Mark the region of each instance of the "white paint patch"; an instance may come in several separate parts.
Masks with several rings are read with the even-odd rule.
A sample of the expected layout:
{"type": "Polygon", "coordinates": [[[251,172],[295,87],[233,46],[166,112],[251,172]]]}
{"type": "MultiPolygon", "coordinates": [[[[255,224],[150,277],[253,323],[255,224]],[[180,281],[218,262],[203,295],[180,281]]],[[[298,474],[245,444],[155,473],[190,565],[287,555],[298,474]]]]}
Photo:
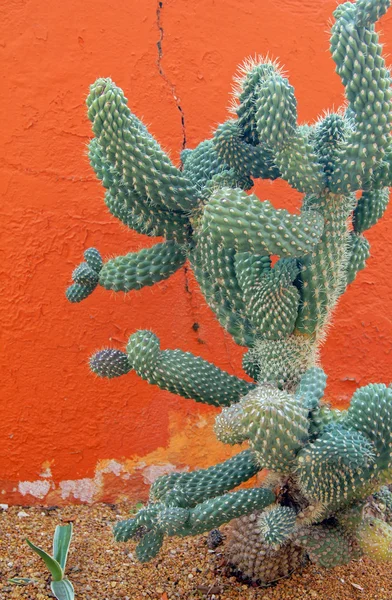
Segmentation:
{"type": "Polygon", "coordinates": [[[135,465],[134,469],[136,470],[140,470],[147,466],[147,463],[144,461],[140,461],[139,463],[135,465]]]}
{"type": "Polygon", "coordinates": [[[81,501],[90,503],[93,501],[95,493],[99,490],[96,481],[93,479],[87,478],[77,480],[66,480],[59,483],[59,486],[61,490],[61,498],[66,499],[71,495],[76,499],[81,501]]]}
{"type": "Polygon", "coordinates": [[[209,424],[206,418],[201,416],[200,417],[196,423],[196,426],[199,428],[204,428],[209,424]]]}
{"type": "Polygon", "coordinates": [[[148,466],[143,469],[143,479],[146,484],[151,484],[160,476],[169,474],[175,472],[185,472],[189,470],[189,467],[185,467],[182,469],[177,469],[175,465],[171,463],[165,463],[167,464],[156,465],[152,465],[148,466]]]}
{"type": "Polygon", "coordinates": [[[39,499],[45,498],[50,489],[51,485],[49,481],[41,480],[35,481],[29,481],[19,482],[18,487],[19,492],[24,496],[29,494],[39,499]]]}
{"type": "Polygon", "coordinates": [[[123,470],[123,465],[119,462],[113,459],[109,461],[109,463],[103,469],[99,469],[99,473],[112,473],[116,475],[116,476],[120,476],[123,470]]]}
{"type": "Polygon", "coordinates": [[[50,478],[52,477],[52,473],[50,467],[46,467],[42,472],[40,475],[40,477],[45,478],[50,478]]]}

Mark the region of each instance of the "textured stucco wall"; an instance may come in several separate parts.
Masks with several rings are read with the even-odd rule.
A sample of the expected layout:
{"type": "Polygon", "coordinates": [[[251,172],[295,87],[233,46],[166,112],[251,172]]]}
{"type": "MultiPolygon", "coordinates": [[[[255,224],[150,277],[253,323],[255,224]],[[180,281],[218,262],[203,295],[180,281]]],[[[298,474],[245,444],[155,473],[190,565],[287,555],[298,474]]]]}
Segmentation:
{"type": "MultiPolygon", "coordinates": [[[[93,351],[109,343],[122,347],[131,333],[140,328],[150,328],[161,338],[162,346],[191,351],[239,375],[242,352],[220,328],[199,293],[190,273],[183,269],[166,282],[139,292],[115,296],[100,288],[82,305],[68,305],[63,294],[74,266],[80,261],[84,249],[94,244],[107,257],[153,244],[153,240],[126,230],[105,211],[103,192],[89,167],[84,148],[91,134],[83,103],[90,83],[100,76],[111,76],[125,91],[132,110],[141,117],[176,162],[182,145],[192,148],[226,118],[233,72],[244,57],[259,53],[279,57],[296,89],[300,119],[312,121],[324,109],[342,104],[342,88],[328,51],[328,26],[336,0],[162,0],[118,0],[114,5],[102,0],[66,1],[10,0],[2,5],[0,47],[2,59],[2,125],[0,129],[1,217],[3,224],[1,264],[2,337],[0,445],[0,501],[21,503],[114,500],[125,494],[134,499],[145,497],[148,483],[158,474],[174,469],[209,465],[228,456],[231,451],[215,441],[211,431],[215,410],[155,389],[133,375],[118,380],[99,381],[88,372],[86,360],[93,351]]],[[[322,355],[329,378],[328,396],[338,405],[345,405],[355,387],[373,381],[389,382],[392,378],[392,297],[389,277],[392,270],[392,209],[367,235],[373,252],[366,271],[361,273],[340,303],[322,355]]],[[[297,209],[300,196],[280,182],[257,184],[257,193],[277,205],[297,209]]],[[[392,13],[382,20],[386,53],[392,51],[392,13]]]]}

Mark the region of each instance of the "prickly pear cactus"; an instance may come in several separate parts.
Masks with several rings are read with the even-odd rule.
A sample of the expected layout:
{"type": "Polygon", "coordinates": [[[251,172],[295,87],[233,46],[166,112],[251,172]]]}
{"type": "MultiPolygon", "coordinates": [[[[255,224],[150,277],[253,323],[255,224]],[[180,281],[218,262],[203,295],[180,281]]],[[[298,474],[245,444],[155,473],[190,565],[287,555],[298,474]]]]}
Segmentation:
{"type": "Polygon", "coordinates": [[[339,297],[364,266],[370,250],[365,232],[382,217],[388,202],[392,178],[391,107],[390,76],[374,24],[388,10],[390,0],[358,0],[337,6],[331,33],[331,54],[346,92],[346,104],[335,112],[327,112],[314,124],[299,124],[293,87],[275,62],[262,58],[245,61],[236,80],[232,116],[217,128],[213,137],[182,153],[182,167],[176,167],[130,108],[122,90],[110,79],[98,79],[91,87],[86,102],[94,136],[89,146],[90,163],[106,190],[105,201],[110,213],[131,229],[148,236],[165,238],[150,248],[105,260],[95,248],[87,249],[66,296],[73,303],[86,299],[98,285],[110,290],[129,292],[168,278],[189,260],[204,297],[221,324],[244,349],[243,369],[253,382],[229,375],[207,361],[180,350],[161,350],[158,338],[151,331],[136,331],[124,349],[107,348],[90,357],[91,370],[100,377],[113,378],[133,372],[161,389],[222,408],[214,430],[220,442],[247,447],[225,463],[190,473],[176,473],[158,478],[152,486],[149,503],[134,518],[117,524],[114,532],[118,541],[138,538],[137,555],[141,561],[149,561],[159,552],[165,535],[187,536],[206,532],[236,518],[226,553],[233,566],[252,579],[270,582],[293,571],[307,558],[323,567],[334,567],[366,553],[379,560],[392,559],[392,495],[386,484],[392,479],[392,388],[376,383],[357,389],[347,411],[333,410],[323,401],[326,377],[319,364],[318,348],[339,297]],[[292,214],[251,193],[254,178],[283,179],[304,195],[300,214],[292,214]],[[261,487],[231,491],[265,467],[272,472],[261,487]]]}

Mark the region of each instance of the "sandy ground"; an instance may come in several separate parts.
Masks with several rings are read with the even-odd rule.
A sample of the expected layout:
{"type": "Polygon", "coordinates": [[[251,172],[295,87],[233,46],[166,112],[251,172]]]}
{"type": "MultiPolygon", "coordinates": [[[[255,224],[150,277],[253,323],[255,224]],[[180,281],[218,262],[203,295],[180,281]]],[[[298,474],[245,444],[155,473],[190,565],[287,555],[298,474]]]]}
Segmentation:
{"type": "Polygon", "coordinates": [[[214,551],[209,550],[206,543],[207,535],[184,539],[172,538],[167,541],[157,558],[143,566],[134,559],[135,543],[115,543],[110,529],[117,520],[129,517],[130,507],[126,505],[109,505],[100,504],[92,506],[81,505],[47,509],[40,507],[10,507],[6,510],[0,509],[0,600],[18,599],[41,600],[53,598],[49,589],[50,576],[42,560],[32,552],[24,541],[25,537],[50,552],[55,525],[73,522],[74,532],[67,567],[67,575],[74,585],[76,600],[137,600],[152,599],[163,600],[186,599],[251,600],[255,599],[272,600],[392,600],[392,566],[388,564],[376,564],[365,558],[346,566],[328,570],[310,565],[270,588],[250,587],[230,576],[222,554],[224,546],[220,546],[214,551]],[[23,577],[32,580],[21,586],[9,580],[23,577]]]}

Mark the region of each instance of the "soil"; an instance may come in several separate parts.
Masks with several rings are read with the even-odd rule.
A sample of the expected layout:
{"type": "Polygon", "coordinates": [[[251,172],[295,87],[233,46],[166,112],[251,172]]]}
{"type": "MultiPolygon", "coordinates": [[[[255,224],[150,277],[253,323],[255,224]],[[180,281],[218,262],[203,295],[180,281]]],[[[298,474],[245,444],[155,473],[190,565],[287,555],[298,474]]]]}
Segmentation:
{"type": "Polygon", "coordinates": [[[57,524],[74,523],[74,532],[66,572],[75,587],[75,600],[172,600],[176,599],[237,600],[392,600],[392,569],[389,563],[377,564],[368,559],[361,559],[346,566],[328,570],[310,565],[268,588],[250,586],[230,574],[223,555],[224,545],[210,551],[207,545],[207,535],[190,538],[169,538],[157,557],[148,564],[139,564],[134,557],[135,543],[115,543],[110,530],[117,520],[130,517],[129,505],[98,504],[91,506],[84,505],[61,507],[11,507],[0,510],[0,600],[24,599],[31,600],[46,600],[52,598],[49,586],[50,577],[43,561],[30,550],[24,540],[28,538],[37,545],[51,552],[53,534],[57,524]],[[24,581],[13,578],[29,578],[24,581]]]}

